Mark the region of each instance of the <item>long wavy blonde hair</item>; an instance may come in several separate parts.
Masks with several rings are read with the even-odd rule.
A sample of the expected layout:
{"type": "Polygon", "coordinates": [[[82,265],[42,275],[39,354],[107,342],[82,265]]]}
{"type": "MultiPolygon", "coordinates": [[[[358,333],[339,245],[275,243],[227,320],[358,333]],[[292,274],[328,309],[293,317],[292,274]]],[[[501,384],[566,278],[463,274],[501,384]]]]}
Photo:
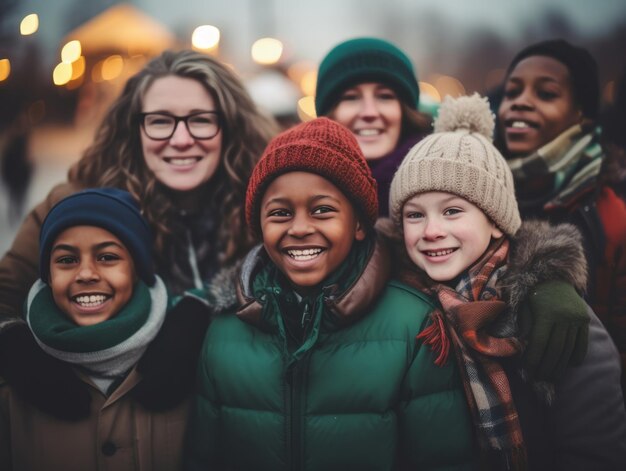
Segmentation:
{"type": "Polygon", "coordinates": [[[222,152],[220,163],[214,175],[205,186],[215,204],[215,220],[220,222],[216,241],[223,251],[220,255],[220,264],[227,264],[244,255],[254,242],[245,227],[244,207],[247,182],[254,166],[269,140],[278,130],[274,121],[259,111],[237,76],[227,67],[212,57],[188,50],[178,52],[166,51],[151,61],[138,73],[128,80],[120,96],[111,107],[97,133],[93,143],[69,173],[69,180],[83,187],[97,187],[112,186],[127,190],[140,202],[143,214],[153,229],[155,236],[155,255],[158,259],[165,254],[172,235],[171,221],[176,209],[164,186],[158,182],[145,163],[142,151],[138,113],[142,112],[142,101],[147,91],[156,79],[171,75],[194,79],[201,83],[213,97],[221,114],[222,152]]]}

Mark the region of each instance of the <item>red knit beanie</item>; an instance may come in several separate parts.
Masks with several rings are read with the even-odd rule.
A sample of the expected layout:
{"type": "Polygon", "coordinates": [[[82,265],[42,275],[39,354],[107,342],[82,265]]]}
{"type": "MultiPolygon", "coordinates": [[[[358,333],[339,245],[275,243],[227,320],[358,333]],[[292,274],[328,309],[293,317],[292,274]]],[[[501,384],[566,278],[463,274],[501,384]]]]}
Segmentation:
{"type": "Polygon", "coordinates": [[[246,199],[246,218],[248,226],[260,237],[260,204],[267,186],[277,177],[288,172],[303,171],[317,174],[327,179],[340,189],[355,207],[364,224],[373,227],[378,215],[378,204],[376,183],[357,142],[352,133],[343,126],[327,118],[322,117],[298,125],[280,134],[271,140],[253,171],[248,184],[246,199]]]}

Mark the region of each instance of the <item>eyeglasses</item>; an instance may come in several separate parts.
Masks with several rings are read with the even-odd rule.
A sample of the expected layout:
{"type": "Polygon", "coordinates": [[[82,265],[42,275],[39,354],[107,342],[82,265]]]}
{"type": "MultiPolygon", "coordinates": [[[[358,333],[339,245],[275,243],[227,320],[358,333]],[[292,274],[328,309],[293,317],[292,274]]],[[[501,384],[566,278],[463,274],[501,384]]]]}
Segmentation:
{"type": "Polygon", "coordinates": [[[219,113],[215,111],[204,111],[182,116],[175,116],[170,114],[154,112],[144,113],[139,113],[140,123],[145,133],[150,139],[157,140],[166,140],[172,137],[180,121],[183,121],[189,134],[196,139],[210,139],[216,136],[220,130],[220,124],[219,113]]]}

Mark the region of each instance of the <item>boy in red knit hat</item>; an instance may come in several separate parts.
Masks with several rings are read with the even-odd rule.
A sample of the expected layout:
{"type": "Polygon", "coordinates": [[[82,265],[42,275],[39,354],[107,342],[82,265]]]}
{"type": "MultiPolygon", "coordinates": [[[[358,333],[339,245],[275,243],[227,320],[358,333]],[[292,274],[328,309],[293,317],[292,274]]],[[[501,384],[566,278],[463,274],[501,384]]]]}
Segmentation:
{"type": "Polygon", "coordinates": [[[201,357],[197,402],[190,432],[189,469],[338,470],[356,469],[387,470],[405,466],[417,469],[445,466],[449,469],[467,469],[475,460],[469,417],[457,369],[452,361],[442,369],[434,364],[434,352],[415,341],[415,335],[426,327],[432,306],[424,295],[398,282],[388,282],[391,261],[384,247],[377,241],[373,229],[378,209],[376,184],[354,137],[346,128],[324,117],[294,127],[273,139],[252,174],[247,191],[246,214],[248,224],[264,241],[245,258],[237,285],[238,309],[217,314],[207,333],[201,357]]]}

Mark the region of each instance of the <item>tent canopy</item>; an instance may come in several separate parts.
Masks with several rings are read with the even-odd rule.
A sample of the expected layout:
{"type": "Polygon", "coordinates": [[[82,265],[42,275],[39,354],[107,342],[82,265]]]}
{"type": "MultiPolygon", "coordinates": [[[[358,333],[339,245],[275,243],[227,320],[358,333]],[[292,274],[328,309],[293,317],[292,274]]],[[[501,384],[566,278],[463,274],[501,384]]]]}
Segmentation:
{"type": "Polygon", "coordinates": [[[176,44],[176,37],[164,26],[149,16],[129,4],[118,4],[106,10],[99,15],[84,23],[66,36],[64,41],[79,40],[84,54],[94,54],[114,52],[124,52],[130,55],[137,54],[155,55],[176,44]]]}

